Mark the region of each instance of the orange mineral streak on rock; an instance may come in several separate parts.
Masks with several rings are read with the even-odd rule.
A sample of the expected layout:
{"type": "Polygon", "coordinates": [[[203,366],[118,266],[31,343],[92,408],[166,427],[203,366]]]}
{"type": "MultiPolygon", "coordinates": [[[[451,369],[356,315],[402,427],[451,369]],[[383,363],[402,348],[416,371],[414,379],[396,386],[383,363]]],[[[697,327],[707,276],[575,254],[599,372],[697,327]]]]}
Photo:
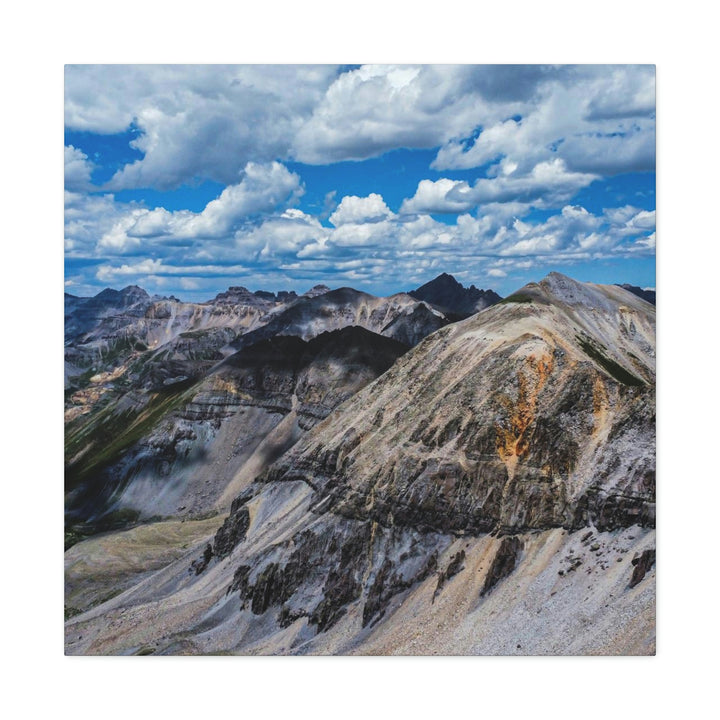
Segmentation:
{"type": "Polygon", "coordinates": [[[607,390],[602,378],[599,374],[595,380],[593,388],[593,410],[594,420],[593,435],[597,435],[606,425],[608,415],[609,405],[607,390]]]}
{"type": "Polygon", "coordinates": [[[518,385],[518,396],[514,403],[506,394],[499,397],[499,403],[508,413],[507,423],[496,423],[496,448],[499,456],[507,467],[509,480],[513,478],[518,460],[526,457],[529,451],[529,431],[536,415],[538,397],[551,374],[554,366],[552,354],[544,354],[538,358],[534,355],[527,356],[525,365],[517,371],[518,385]]]}
{"type": "Polygon", "coordinates": [[[73,393],[69,399],[73,406],[66,408],[65,415],[65,422],[69,422],[79,416],[90,413],[98,403],[112,388],[112,382],[125,374],[129,366],[129,362],[119,366],[111,371],[102,372],[92,376],[89,380],[88,386],[73,393]]]}
{"type": "Polygon", "coordinates": [[[242,394],[239,390],[236,384],[218,375],[217,375],[212,378],[212,391],[215,392],[227,394],[233,396],[239,396],[242,394]]]}

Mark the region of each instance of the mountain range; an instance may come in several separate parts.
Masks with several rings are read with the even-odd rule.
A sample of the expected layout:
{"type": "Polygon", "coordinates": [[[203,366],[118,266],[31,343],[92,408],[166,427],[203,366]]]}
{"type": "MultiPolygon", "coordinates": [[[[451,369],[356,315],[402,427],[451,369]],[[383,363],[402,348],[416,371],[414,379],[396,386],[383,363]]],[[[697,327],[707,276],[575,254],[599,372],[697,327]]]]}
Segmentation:
{"type": "Polygon", "coordinates": [[[655,305],[656,301],[656,290],[648,288],[643,288],[625,283],[618,286],[625,289],[652,304],[655,305]]]}
{"type": "Polygon", "coordinates": [[[410,293],[380,298],[348,288],[315,288],[302,296],[231,288],[205,304],[153,297],[138,288],[103,292],[94,298],[66,297],[66,653],[75,654],[653,654],[655,632],[655,307],[629,288],[581,283],[553,272],[503,299],[493,291],[464,288],[446,273],[410,293]]]}

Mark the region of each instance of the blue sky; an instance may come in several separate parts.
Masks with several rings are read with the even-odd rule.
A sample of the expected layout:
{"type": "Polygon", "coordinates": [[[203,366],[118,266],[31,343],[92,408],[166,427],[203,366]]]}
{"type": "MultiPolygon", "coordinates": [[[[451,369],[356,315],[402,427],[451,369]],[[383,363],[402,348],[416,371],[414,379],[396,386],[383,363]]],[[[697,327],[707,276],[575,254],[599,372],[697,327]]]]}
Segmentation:
{"type": "Polygon", "coordinates": [[[292,289],[302,292],[315,284],[348,285],[381,295],[411,289],[447,271],[463,282],[507,294],[555,269],[586,281],[655,286],[655,71],[653,66],[207,66],[65,66],[65,291],[88,296],[105,288],[138,284],[153,293],[203,301],[232,285],[268,290],[292,289]]]}

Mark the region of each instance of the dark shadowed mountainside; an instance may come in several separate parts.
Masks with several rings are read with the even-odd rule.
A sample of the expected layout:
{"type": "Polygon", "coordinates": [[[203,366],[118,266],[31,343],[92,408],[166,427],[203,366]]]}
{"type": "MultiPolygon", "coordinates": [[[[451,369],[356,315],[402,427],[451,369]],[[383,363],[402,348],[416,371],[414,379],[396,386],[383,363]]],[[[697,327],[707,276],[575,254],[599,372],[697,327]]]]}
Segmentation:
{"type": "Polygon", "coordinates": [[[650,290],[624,283],[625,284],[617,285],[654,305],[656,304],[656,290],[650,290]]]}
{"type": "Polygon", "coordinates": [[[498,294],[491,290],[485,290],[479,289],[472,285],[468,288],[463,287],[452,275],[444,273],[415,290],[409,291],[409,295],[415,298],[429,303],[442,312],[464,318],[493,305],[503,299],[498,294]]]}
{"type": "Polygon", "coordinates": [[[66,425],[66,514],[73,531],[88,533],[103,529],[115,520],[174,515],[196,515],[224,507],[222,500],[247,462],[255,474],[280,455],[304,433],[355,392],[388,369],[409,346],[358,327],[349,327],[323,333],[309,341],[290,336],[272,337],[229,356],[204,377],[195,380],[182,376],[146,392],[132,391],[66,425]]]}

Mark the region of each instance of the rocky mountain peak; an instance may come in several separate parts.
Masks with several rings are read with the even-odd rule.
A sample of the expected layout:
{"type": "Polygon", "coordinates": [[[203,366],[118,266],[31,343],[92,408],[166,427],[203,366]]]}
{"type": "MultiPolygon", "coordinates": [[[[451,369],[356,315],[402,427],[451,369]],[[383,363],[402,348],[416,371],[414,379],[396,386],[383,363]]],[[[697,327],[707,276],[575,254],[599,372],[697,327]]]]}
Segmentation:
{"type": "Polygon", "coordinates": [[[149,299],[149,294],[142,288],[136,285],[129,285],[124,288],[120,291],[121,295],[128,298],[149,299]]]}
{"type": "Polygon", "coordinates": [[[466,288],[451,275],[447,273],[442,274],[408,294],[417,299],[427,302],[442,312],[447,312],[462,317],[466,317],[494,304],[501,300],[501,296],[491,290],[485,290],[479,289],[472,285],[466,288]]]}
{"type": "Polygon", "coordinates": [[[538,283],[531,283],[525,286],[511,296],[517,298],[530,297],[539,301],[570,306],[576,310],[581,309],[585,313],[596,313],[600,311],[612,315],[620,310],[620,306],[640,307],[637,301],[637,296],[616,285],[603,285],[578,281],[557,272],[552,272],[538,283]]]}
{"type": "Polygon", "coordinates": [[[86,299],[86,304],[92,308],[125,308],[140,302],[146,302],[150,300],[149,294],[143,289],[135,285],[130,285],[119,291],[111,288],[106,288],[93,297],[86,299]]]}
{"type": "Polygon", "coordinates": [[[416,292],[427,291],[431,289],[441,290],[453,289],[455,290],[463,288],[462,284],[457,281],[453,275],[447,273],[443,273],[421,286],[416,292]]]}
{"type": "Polygon", "coordinates": [[[579,282],[567,276],[557,272],[551,272],[538,284],[557,300],[572,305],[580,304],[587,305],[591,305],[597,298],[597,294],[593,289],[592,285],[579,282]]]}
{"type": "Polygon", "coordinates": [[[303,293],[303,297],[307,297],[311,298],[319,296],[324,294],[330,291],[330,289],[327,285],[319,284],[314,286],[309,290],[307,292],[303,293]]]}
{"type": "Polygon", "coordinates": [[[230,286],[227,291],[219,293],[211,303],[216,304],[243,304],[254,305],[264,301],[263,297],[251,292],[243,286],[230,286]]]}

